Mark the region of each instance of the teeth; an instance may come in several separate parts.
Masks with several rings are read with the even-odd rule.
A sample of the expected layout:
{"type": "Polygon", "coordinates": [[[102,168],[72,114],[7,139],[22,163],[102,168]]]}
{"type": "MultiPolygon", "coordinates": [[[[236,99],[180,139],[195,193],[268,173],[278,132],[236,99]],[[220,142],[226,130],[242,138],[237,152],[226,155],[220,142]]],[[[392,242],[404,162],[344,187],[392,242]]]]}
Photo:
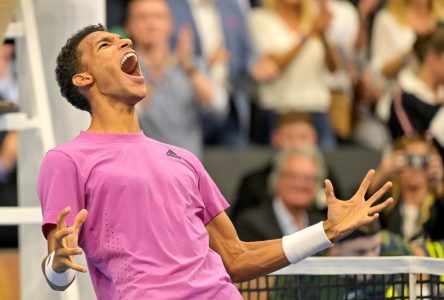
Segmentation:
{"type": "Polygon", "coordinates": [[[128,53],[124,55],[121,61],[121,66],[123,66],[123,65],[129,57],[133,57],[131,56],[135,57],[135,58],[137,62],[137,55],[134,53],[128,53]]]}

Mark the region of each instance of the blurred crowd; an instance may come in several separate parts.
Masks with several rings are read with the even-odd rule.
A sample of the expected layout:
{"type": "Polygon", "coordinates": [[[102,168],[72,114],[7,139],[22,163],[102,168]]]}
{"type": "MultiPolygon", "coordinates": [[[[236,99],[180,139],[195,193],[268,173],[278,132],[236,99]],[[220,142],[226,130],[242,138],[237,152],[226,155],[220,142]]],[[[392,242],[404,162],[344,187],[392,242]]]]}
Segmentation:
{"type": "Polygon", "coordinates": [[[434,253],[444,257],[440,242],[444,240],[443,221],[444,212],[443,173],[444,119],[442,85],[444,81],[444,28],[440,23],[444,15],[444,0],[372,0],[350,1],[328,0],[152,0],[112,1],[108,0],[108,28],[120,34],[132,38],[150,94],[138,107],[141,125],[147,135],[159,140],[181,146],[201,157],[205,146],[240,148],[255,144],[267,145],[275,149],[275,156],[269,162],[244,176],[230,213],[241,239],[249,241],[279,238],[325,219],[326,206],[322,180],[332,177],[323,159],[322,151],[339,151],[343,144],[364,146],[384,153],[370,192],[374,191],[387,180],[393,181],[392,197],[395,203],[381,216],[380,223],[370,228],[364,228],[335,246],[327,255],[397,255],[412,254],[431,255],[429,243],[438,248],[434,253]]]}
{"type": "MultiPolygon", "coordinates": [[[[107,0],[107,25],[110,30],[132,39],[148,89],[148,95],[137,107],[141,126],[147,136],[185,148],[202,158],[206,146],[244,148],[257,144],[271,146],[275,152],[273,159],[244,176],[230,214],[241,238],[247,241],[278,238],[318,222],[327,216],[323,180],[333,176],[324,163],[323,151],[340,151],[342,145],[359,145],[384,153],[370,190],[374,192],[387,180],[394,182],[391,194],[395,201],[382,215],[379,223],[359,230],[325,254],[330,255],[399,255],[409,254],[444,257],[444,189],[443,185],[444,125],[444,24],[444,0],[132,0],[107,0]]],[[[0,96],[2,103],[16,103],[17,97],[13,56],[8,42],[0,52],[0,96]]],[[[9,132],[1,135],[0,162],[0,186],[15,177],[16,134],[9,132]]],[[[12,109],[7,104],[1,111],[12,109]]],[[[337,197],[341,198],[341,191],[336,190],[337,197]]]]}
{"type": "Polygon", "coordinates": [[[361,145],[384,153],[370,190],[374,192],[387,180],[394,182],[391,194],[395,201],[382,215],[378,224],[358,231],[326,254],[333,255],[396,255],[412,254],[431,255],[429,242],[444,259],[441,243],[444,239],[443,147],[444,143],[444,96],[443,92],[444,72],[444,0],[363,0],[357,1],[323,0],[134,0],[130,1],[108,0],[108,25],[111,30],[132,38],[150,94],[138,107],[141,124],[146,134],[156,139],[181,146],[201,156],[205,147],[212,145],[241,148],[254,144],[268,145],[275,150],[273,159],[244,176],[230,213],[241,239],[249,241],[278,238],[313,224],[326,217],[326,201],[323,192],[323,180],[333,176],[326,166],[322,153],[326,151],[340,151],[341,145],[361,145]]]}

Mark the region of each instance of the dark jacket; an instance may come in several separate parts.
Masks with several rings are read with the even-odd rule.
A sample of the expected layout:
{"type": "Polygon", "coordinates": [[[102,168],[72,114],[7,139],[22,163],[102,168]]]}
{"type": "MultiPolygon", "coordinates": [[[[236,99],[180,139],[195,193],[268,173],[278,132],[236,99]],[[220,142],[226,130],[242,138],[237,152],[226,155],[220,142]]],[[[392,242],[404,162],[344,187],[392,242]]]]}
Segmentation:
{"type": "MultiPolygon", "coordinates": [[[[281,230],[272,206],[272,201],[268,200],[260,205],[260,206],[247,209],[241,213],[235,223],[236,230],[241,240],[248,242],[282,238],[283,234],[282,230],[281,230]]],[[[309,225],[315,224],[325,219],[325,215],[313,208],[308,210],[309,225]]]]}

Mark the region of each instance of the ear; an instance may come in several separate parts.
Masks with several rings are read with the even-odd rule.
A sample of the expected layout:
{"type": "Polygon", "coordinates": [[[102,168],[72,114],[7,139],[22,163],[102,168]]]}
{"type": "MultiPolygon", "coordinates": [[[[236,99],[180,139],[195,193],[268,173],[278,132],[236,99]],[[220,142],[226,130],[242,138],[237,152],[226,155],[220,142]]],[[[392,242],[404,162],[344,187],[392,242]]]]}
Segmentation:
{"type": "Polygon", "coordinates": [[[91,74],[86,72],[82,72],[82,73],[75,74],[72,79],[72,83],[75,84],[73,85],[80,88],[85,87],[94,83],[94,79],[92,75],[91,74]]]}

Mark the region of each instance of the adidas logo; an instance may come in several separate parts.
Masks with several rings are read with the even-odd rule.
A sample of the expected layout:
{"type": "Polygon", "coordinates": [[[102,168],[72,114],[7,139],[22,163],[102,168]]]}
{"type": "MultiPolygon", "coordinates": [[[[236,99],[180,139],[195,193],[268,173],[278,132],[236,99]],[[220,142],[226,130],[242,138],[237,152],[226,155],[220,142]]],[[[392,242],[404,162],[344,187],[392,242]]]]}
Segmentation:
{"type": "Polygon", "coordinates": [[[170,149],[169,149],[166,154],[167,156],[179,159],[180,159],[182,158],[175,153],[175,152],[170,149]]]}

